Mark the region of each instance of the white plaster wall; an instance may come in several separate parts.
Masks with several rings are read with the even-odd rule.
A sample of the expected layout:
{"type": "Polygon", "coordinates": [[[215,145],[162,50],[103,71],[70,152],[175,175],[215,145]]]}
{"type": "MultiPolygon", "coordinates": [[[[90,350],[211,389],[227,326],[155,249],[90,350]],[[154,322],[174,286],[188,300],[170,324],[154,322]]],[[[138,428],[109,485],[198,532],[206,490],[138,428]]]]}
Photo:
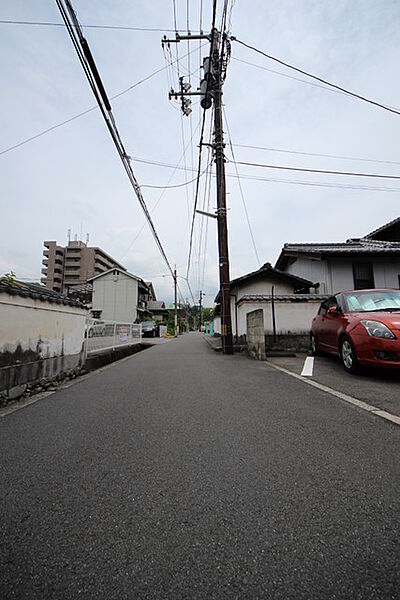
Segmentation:
{"type": "MultiPolygon", "coordinates": [[[[298,257],[295,262],[287,267],[286,272],[309,280],[313,282],[320,282],[329,285],[329,273],[326,261],[315,258],[316,259],[310,259],[302,257],[298,257]]],[[[321,291],[320,293],[325,293],[325,291],[321,291]]]]}
{"type": "Polygon", "coordinates": [[[23,297],[1,293],[0,298],[0,352],[14,352],[19,344],[23,350],[39,351],[42,358],[73,355],[81,353],[83,343],[87,311],[75,307],[55,304],[23,297]]]}
{"type": "Polygon", "coordinates": [[[237,294],[238,300],[245,295],[266,295],[272,293],[272,286],[274,286],[274,294],[290,294],[294,293],[294,286],[293,284],[276,280],[270,276],[268,279],[262,280],[254,280],[244,284],[232,291],[237,294]]]}
{"type": "Polygon", "coordinates": [[[93,310],[102,310],[101,319],[116,321],[121,321],[131,323],[135,321],[137,317],[138,287],[138,281],[119,272],[118,275],[111,272],[93,281],[93,310]]]}
{"type": "Polygon", "coordinates": [[[400,258],[391,258],[383,260],[381,259],[374,260],[374,269],[375,287],[386,287],[399,289],[400,262],[400,258]]]}
{"type": "MultiPolygon", "coordinates": [[[[352,257],[340,259],[321,260],[317,260],[300,257],[291,265],[287,268],[287,272],[323,284],[318,291],[319,294],[333,294],[342,291],[354,288],[353,267],[353,262],[369,261],[368,257],[362,258],[356,258],[352,257]]],[[[400,263],[400,259],[387,257],[383,258],[372,258],[375,287],[390,287],[399,288],[400,263]]]]}
{"type": "MultiPolygon", "coordinates": [[[[276,331],[278,335],[291,334],[296,335],[309,333],[313,317],[317,314],[321,300],[309,301],[301,301],[291,302],[287,301],[281,302],[275,300],[275,311],[276,331]]],[[[247,324],[247,313],[257,309],[263,309],[265,334],[273,334],[272,310],[270,301],[261,301],[259,302],[244,302],[238,306],[238,336],[246,334],[247,324]]]]}

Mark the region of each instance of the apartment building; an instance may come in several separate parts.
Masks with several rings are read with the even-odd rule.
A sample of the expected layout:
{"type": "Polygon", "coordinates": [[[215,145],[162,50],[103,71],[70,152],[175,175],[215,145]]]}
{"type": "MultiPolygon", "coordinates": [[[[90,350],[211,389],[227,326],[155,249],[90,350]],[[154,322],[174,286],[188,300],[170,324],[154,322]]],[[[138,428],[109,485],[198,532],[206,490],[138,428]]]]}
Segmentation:
{"type": "Polygon", "coordinates": [[[44,241],[44,247],[42,264],[43,264],[41,281],[48,289],[62,293],[67,293],[71,287],[82,284],[91,278],[103,272],[116,267],[123,271],[127,270],[99,247],[90,247],[85,243],[79,240],[73,241],[69,241],[66,247],[58,245],[56,241],[44,241]]]}

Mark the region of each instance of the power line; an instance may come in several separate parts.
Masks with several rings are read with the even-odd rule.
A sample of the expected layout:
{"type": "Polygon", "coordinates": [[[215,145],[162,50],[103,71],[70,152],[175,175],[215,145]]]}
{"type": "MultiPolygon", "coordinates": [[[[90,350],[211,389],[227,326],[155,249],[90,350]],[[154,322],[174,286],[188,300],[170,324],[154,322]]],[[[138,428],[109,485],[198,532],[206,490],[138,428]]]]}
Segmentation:
{"type": "Polygon", "coordinates": [[[246,166],[283,170],[299,172],[315,173],[322,174],[334,175],[351,176],[372,178],[389,179],[400,180],[400,176],[379,174],[363,173],[343,171],[329,170],[317,169],[294,167],[278,165],[265,164],[248,162],[244,161],[233,161],[232,162],[246,166]]]}
{"type": "Polygon", "coordinates": [[[100,109],[108,129],[136,196],[145,214],[157,246],[172,276],[174,277],[174,272],[169,262],[158,235],[130,163],[130,158],[127,154],[120,137],[107,95],[102,82],[101,78],[87,42],[83,35],[80,24],[72,7],[70,0],[56,0],[59,9],[81,64],[100,109]]]}
{"type": "MultiPolygon", "coordinates": [[[[177,170],[181,168],[180,164],[183,158],[184,154],[182,153],[179,159],[178,163],[175,167],[167,182],[166,186],[164,186],[162,191],[153,207],[150,212],[153,214],[168,188],[168,186],[175,174],[177,170]]],[[[139,231],[131,242],[128,247],[125,251],[121,259],[125,257],[134,244],[141,234],[145,227],[147,221],[145,221],[139,231]]],[[[197,127],[188,143],[188,145],[192,143],[194,135],[197,131],[197,127]]],[[[140,161],[140,159],[133,158],[133,160],[140,161]]],[[[147,161],[142,161],[143,162],[149,162],[147,161]]],[[[186,150],[187,148],[183,149],[186,150]]]]}
{"type": "MultiPolygon", "coordinates": [[[[26,144],[46,134],[71,122],[93,111],[98,109],[98,104],[73,116],[30,137],[1,151],[0,150],[0,155],[5,154],[26,144]]],[[[169,65],[165,65],[131,85],[109,98],[113,100],[127,93],[150,79],[159,73],[167,69],[169,65]]],[[[196,50],[192,50],[193,53],[196,50]]]]}
{"type": "MultiPolygon", "coordinates": [[[[108,30],[120,30],[133,31],[154,32],[183,32],[186,30],[182,30],[159,28],[140,27],[130,26],[108,25],[85,24],[80,25],[85,28],[101,29],[108,30]]],[[[0,20],[0,24],[25,25],[44,26],[57,27],[61,27],[65,28],[67,26],[63,23],[52,22],[34,21],[6,20],[0,20]]],[[[191,33],[198,33],[200,32],[194,31],[191,33]]]]}
{"type": "Polygon", "coordinates": [[[225,122],[227,127],[228,139],[235,167],[239,189],[246,218],[253,247],[256,257],[258,264],[261,265],[261,261],[260,261],[252,229],[247,208],[243,191],[237,167],[237,161],[236,163],[233,147],[230,131],[229,125],[227,119],[226,112],[224,108],[225,122]]]}
{"type": "MultiPolygon", "coordinates": [[[[203,115],[201,133],[199,147],[198,167],[196,187],[191,227],[190,234],[187,267],[186,277],[188,278],[190,269],[191,255],[193,243],[194,227],[199,191],[201,164],[202,149],[204,132],[206,115],[206,110],[204,107],[203,111],[203,115]]],[[[213,6],[211,36],[209,58],[210,64],[211,62],[212,51],[215,33],[215,26],[216,14],[217,0],[213,0],[213,6]]],[[[205,95],[207,96],[209,84],[209,79],[207,79],[206,93],[205,95]]]]}
{"type": "MultiPolygon", "coordinates": [[[[365,191],[388,192],[400,193],[400,188],[393,188],[373,186],[349,184],[337,184],[321,182],[309,182],[300,180],[284,179],[261,177],[240,174],[239,177],[243,179],[273,183],[279,183],[312,187],[318,187],[339,189],[360,190],[365,191]]],[[[229,174],[226,176],[236,178],[237,176],[233,174],[229,174]]]]}
{"type": "Polygon", "coordinates": [[[231,40],[236,42],[262,55],[267,58],[304,75],[320,82],[330,87],[340,91],[348,95],[395,114],[400,115],[400,111],[356,93],[346,89],[341,86],[332,83],[324,79],[292,65],[284,61],[266,53],[259,49],[240,40],[236,36],[231,36],[231,40]]]}
{"type": "Polygon", "coordinates": [[[237,147],[260,150],[306,156],[320,157],[354,161],[369,162],[375,163],[386,164],[400,165],[400,161],[391,161],[379,159],[373,159],[358,157],[353,157],[341,155],[336,155],[320,153],[297,151],[287,149],[256,146],[254,145],[238,144],[237,143],[232,146],[237,147]]]}
{"type": "MultiPolygon", "coordinates": [[[[151,185],[143,184],[139,187],[144,188],[165,189],[169,189],[185,187],[194,182],[197,180],[197,176],[192,179],[179,184],[169,185],[151,185]]],[[[205,169],[201,172],[201,176],[205,174],[210,165],[207,165],[206,169],[205,169]]],[[[185,168],[184,170],[186,171],[189,169],[185,168]]]]}
{"type": "MultiPolygon", "coordinates": [[[[267,182],[288,183],[300,185],[322,187],[326,187],[342,189],[349,189],[371,191],[400,192],[400,188],[391,188],[352,184],[341,184],[317,182],[306,182],[299,180],[290,180],[286,179],[284,180],[254,176],[240,173],[239,176],[242,180],[253,180],[267,182]]],[[[135,161],[162,167],[183,170],[185,167],[177,166],[172,164],[133,157],[135,161]]],[[[227,172],[226,177],[237,178],[237,175],[227,172]]],[[[188,172],[193,169],[187,168],[188,172]]],[[[212,176],[215,177],[214,173],[212,176]]]]}

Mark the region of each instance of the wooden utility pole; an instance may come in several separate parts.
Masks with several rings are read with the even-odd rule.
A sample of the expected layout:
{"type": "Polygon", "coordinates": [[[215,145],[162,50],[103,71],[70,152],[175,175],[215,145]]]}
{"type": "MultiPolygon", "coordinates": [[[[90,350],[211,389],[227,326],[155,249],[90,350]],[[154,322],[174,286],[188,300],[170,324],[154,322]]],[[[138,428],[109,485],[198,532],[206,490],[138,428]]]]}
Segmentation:
{"type": "MultiPolygon", "coordinates": [[[[169,98],[181,99],[182,105],[182,110],[185,115],[189,114],[189,103],[182,100],[191,96],[201,96],[200,104],[204,110],[209,109],[214,101],[214,140],[213,145],[216,168],[217,198],[217,210],[220,288],[222,348],[225,354],[233,354],[233,348],[230,297],[230,282],[226,198],[225,164],[222,116],[222,93],[224,52],[220,50],[221,41],[220,34],[217,29],[213,29],[210,35],[182,36],[176,33],[176,39],[167,39],[164,35],[163,44],[178,43],[183,40],[204,39],[210,40],[211,44],[210,56],[204,59],[203,67],[204,73],[204,78],[200,83],[199,91],[190,92],[190,85],[184,83],[183,77],[180,81],[180,91],[176,92],[172,88],[169,94],[169,98]]],[[[202,211],[196,211],[211,217],[215,216],[202,211]]]]}
{"type": "Polygon", "coordinates": [[[227,223],[225,166],[222,115],[222,66],[219,54],[220,38],[218,31],[214,29],[213,34],[212,63],[214,84],[212,90],[214,101],[214,146],[217,182],[217,212],[218,234],[219,260],[220,288],[222,349],[225,354],[233,354],[233,345],[230,304],[230,278],[227,223]]]}

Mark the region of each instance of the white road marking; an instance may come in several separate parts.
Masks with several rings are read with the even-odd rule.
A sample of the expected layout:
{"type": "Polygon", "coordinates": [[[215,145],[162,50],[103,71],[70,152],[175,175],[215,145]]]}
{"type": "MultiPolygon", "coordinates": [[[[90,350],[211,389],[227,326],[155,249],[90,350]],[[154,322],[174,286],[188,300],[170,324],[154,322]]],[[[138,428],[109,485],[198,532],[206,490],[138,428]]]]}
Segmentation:
{"type": "Polygon", "coordinates": [[[333,389],[329,387],[309,379],[306,379],[300,375],[292,372],[269,361],[268,365],[297,379],[320,390],[330,394],[340,399],[361,409],[385,419],[395,424],[400,426],[400,417],[366,403],[353,397],[333,389]]]}
{"type": "Polygon", "coordinates": [[[303,377],[312,377],[313,375],[314,361],[314,357],[306,357],[301,375],[303,377]]]}

